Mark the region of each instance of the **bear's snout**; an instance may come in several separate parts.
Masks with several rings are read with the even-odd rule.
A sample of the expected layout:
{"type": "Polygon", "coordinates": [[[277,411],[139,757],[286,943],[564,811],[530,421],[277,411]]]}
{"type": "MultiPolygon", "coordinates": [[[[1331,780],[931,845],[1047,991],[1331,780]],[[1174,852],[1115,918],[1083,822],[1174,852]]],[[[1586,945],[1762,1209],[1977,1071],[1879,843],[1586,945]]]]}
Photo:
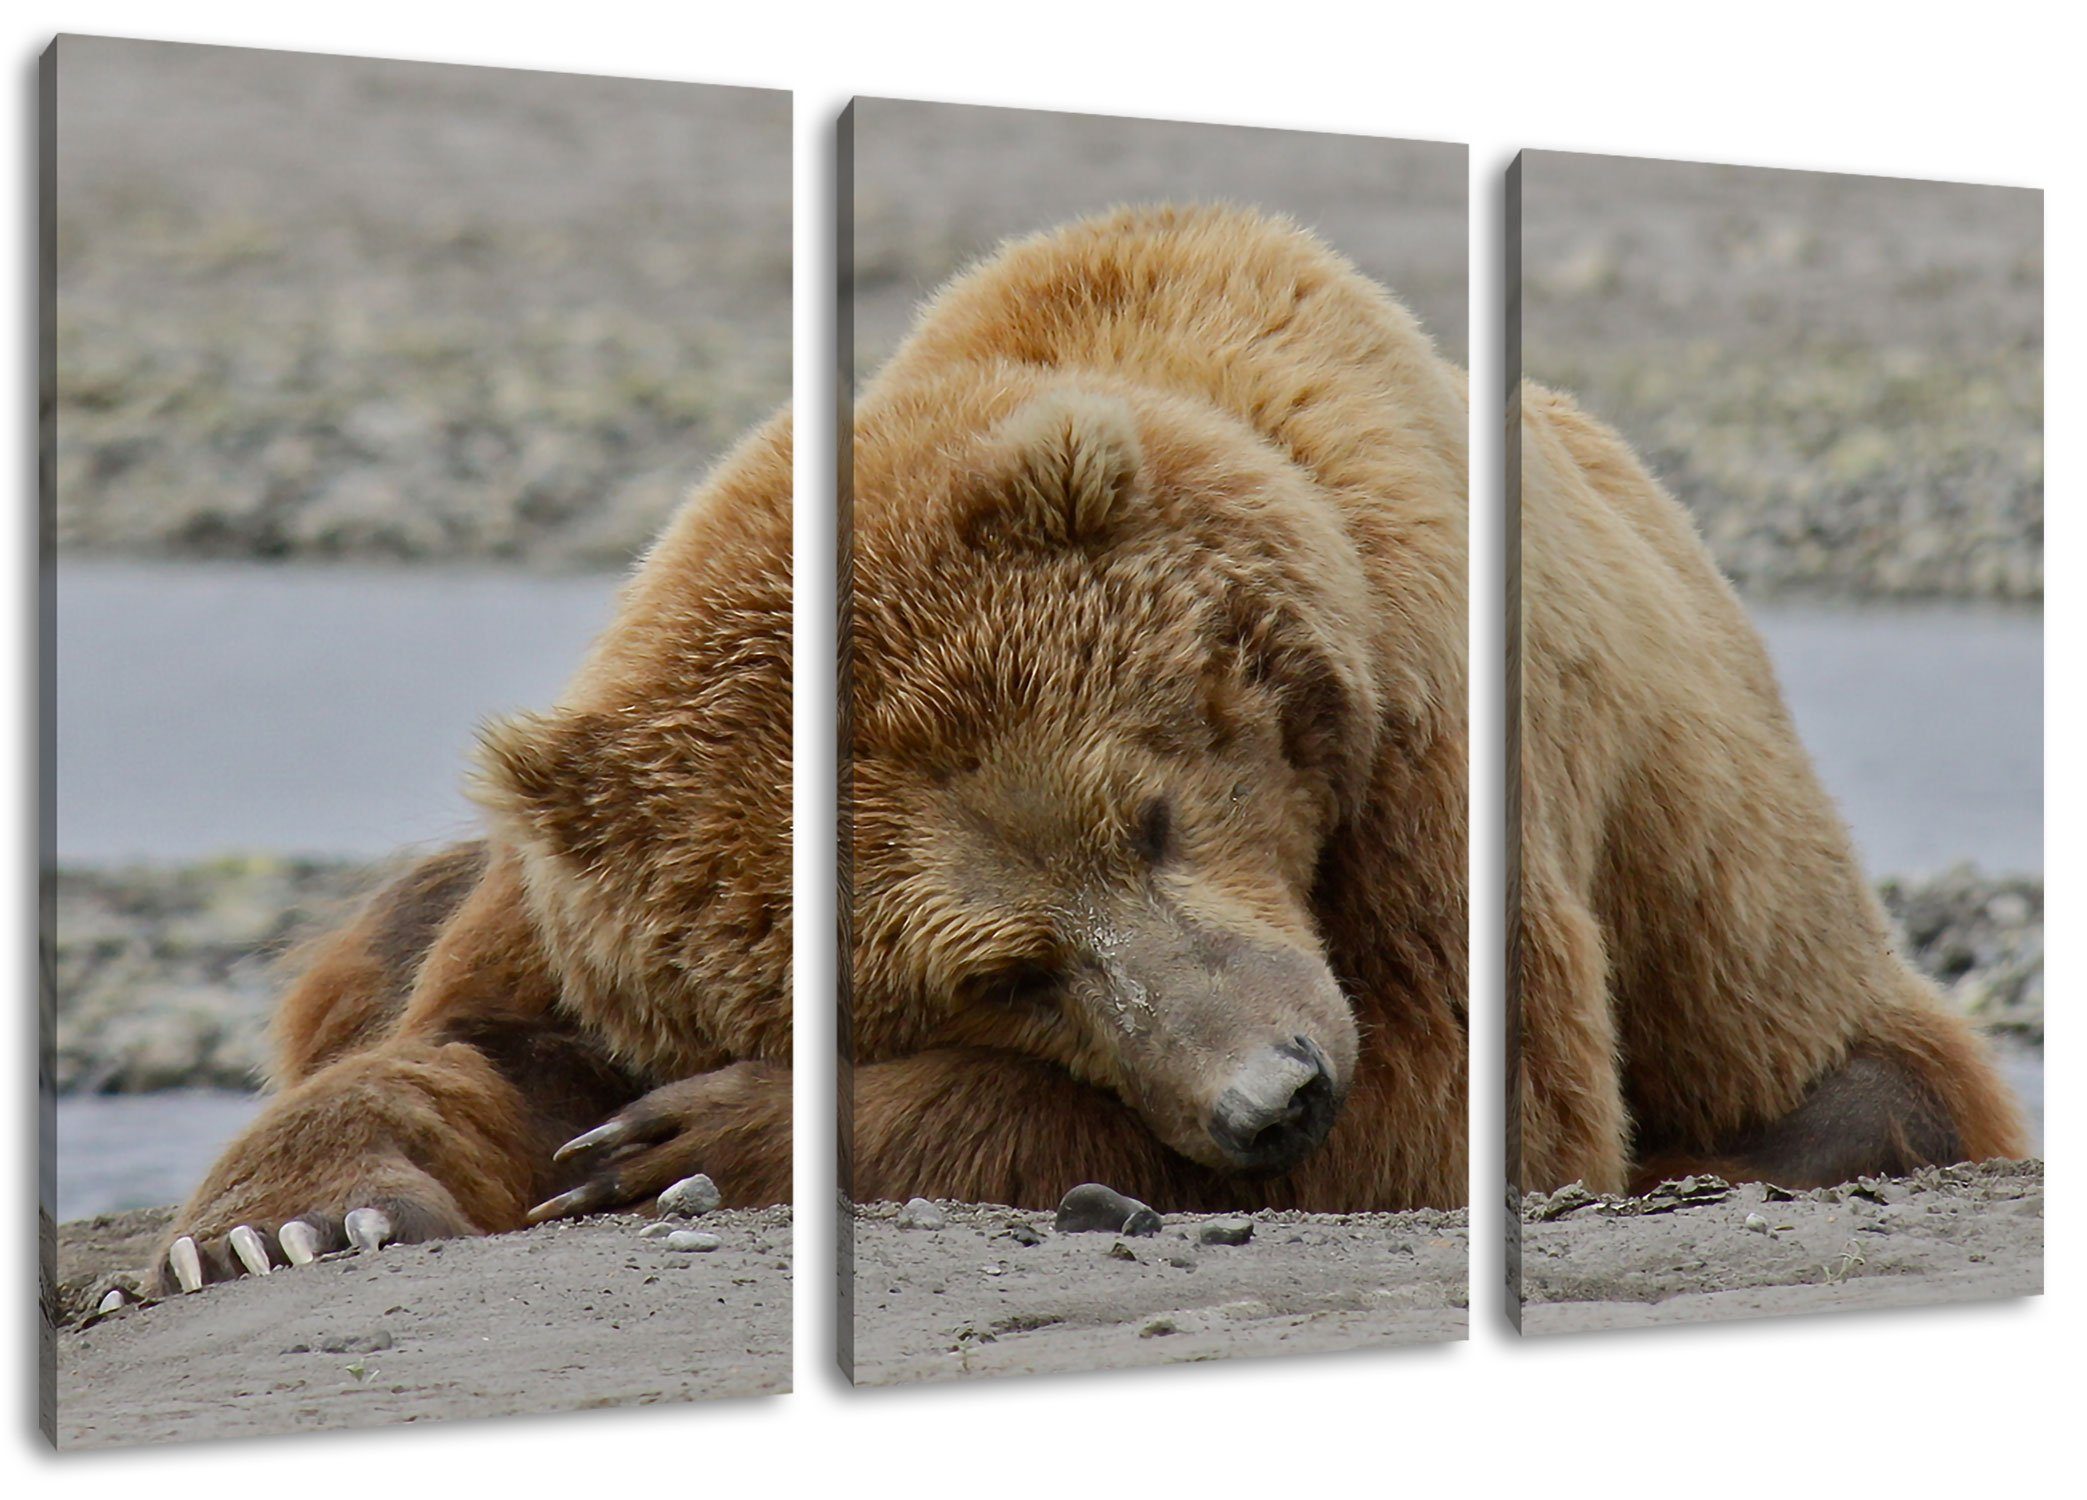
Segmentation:
{"type": "Polygon", "coordinates": [[[1335,1120],[1340,1103],[1332,1070],[1323,1051],[1307,1037],[1299,1036],[1251,1055],[1226,1083],[1209,1118],[1208,1131],[1222,1154],[1235,1169],[1252,1172],[1279,1172],[1298,1164],[1323,1142],[1335,1120]]]}

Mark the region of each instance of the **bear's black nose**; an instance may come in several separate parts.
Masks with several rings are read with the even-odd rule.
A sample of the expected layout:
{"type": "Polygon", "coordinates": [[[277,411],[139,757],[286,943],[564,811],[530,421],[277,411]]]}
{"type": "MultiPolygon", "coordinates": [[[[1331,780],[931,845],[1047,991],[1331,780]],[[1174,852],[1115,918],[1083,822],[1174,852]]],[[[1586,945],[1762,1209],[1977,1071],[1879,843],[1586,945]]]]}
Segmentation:
{"type": "Polygon", "coordinates": [[[1278,1172],[1301,1162],[1324,1140],[1338,1112],[1339,1103],[1326,1057],[1310,1039],[1298,1037],[1264,1050],[1248,1059],[1222,1092],[1208,1122],[1209,1133],[1227,1159],[1241,1171],[1278,1172]]]}

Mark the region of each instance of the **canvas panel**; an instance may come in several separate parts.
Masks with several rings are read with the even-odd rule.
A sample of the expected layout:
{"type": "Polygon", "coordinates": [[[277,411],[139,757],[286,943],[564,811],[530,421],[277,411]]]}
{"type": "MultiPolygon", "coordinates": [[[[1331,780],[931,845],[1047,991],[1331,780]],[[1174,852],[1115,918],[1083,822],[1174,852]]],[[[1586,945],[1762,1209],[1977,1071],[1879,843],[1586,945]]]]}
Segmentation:
{"type": "MultiPolygon", "coordinates": [[[[762,1393],[789,1384],[789,457],[775,413],[789,395],[790,104],[774,92],[65,36],[44,58],[43,975],[45,1421],[62,1447],[149,1442],[762,1393]],[[722,1207],[655,1227],[659,1190],[702,1173],[722,1207]],[[556,1157],[566,1140],[619,1120],[620,1139],[556,1157]]],[[[703,1208],[700,1184],[668,1206],[703,1208]]]]}
{"type": "Polygon", "coordinates": [[[1524,1332],[1556,1332],[2016,1295],[2042,1289],[2042,198],[2033,190],[1525,151],[1510,176],[1512,660],[1509,1180],[1517,1203],[1510,1292],[1524,1332]]]}
{"type": "Polygon", "coordinates": [[[1466,1306],[1465,151],[1456,146],[860,98],[842,122],[844,910],[842,1364],[865,1385],[1461,1339],[1466,1306]]]}

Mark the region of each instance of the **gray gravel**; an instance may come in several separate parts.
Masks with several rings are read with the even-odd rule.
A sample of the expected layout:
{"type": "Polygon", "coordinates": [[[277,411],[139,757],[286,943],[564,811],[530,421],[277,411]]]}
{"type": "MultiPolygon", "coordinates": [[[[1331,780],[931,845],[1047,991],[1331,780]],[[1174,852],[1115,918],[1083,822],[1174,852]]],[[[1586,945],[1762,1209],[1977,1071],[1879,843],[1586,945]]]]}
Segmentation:
{"type": "Polygon", "coordinates": [[[59,43],[57,538],[60,551],[219,557],[509,558],[562,566],[626,564],[726,442],[788,396],[790,319],[790,104],[784,93],[203,47],[68,38],[59,43]]]}
{"type": "Polygon", "coordinates": [[[1093,1182],[1076,1185],[1065,1194],[1054,1214],[1053,1227],[1060,1233],[1083,1233],[1142,1234],[1156,1232],[1159,1222],[1158,1217],[1148,1205],[1102,1184],[1093,1182]]]}
{"type": "Polygon", "coordinates": [[[721,1201],[721,1194],[708,1174],[696,1174],[673,1183],[658,1196],[658,1209],[662,1215],[673,1217],[699,1217],[717,1209],[721,1201]]]}
{"type": "MultiPolygon", "coordinates": [[[[787,396],[790,252],[788,101],[754,91],[71,38],[60,44],[57,536],[61,552],[224,557],[500,558],[564,567],[625,564],[730,438],[787,396]]],[[[1527,368],[1616,422],[1696,515],[1721,565],[1746,591],[1843,597],[2032,600],[2042,597],[2042,227],[2040,199],[2019,190],[1533,153],[1527,170],[1522,297],[1527,368]]],[[[1465,355],[1463,155],[1428,145],[872,101],[857,121],[857,356],[866,369],[889,352],[921,297],[1000,238],[1125,200],[1223,196],[1297,212],[1410,302],[1454,358],[1465,355]]]]}
{"type": "Polygon", "coordinates": [[[279,962],[300,938],[322,929],[352,909],[357,897],[382,879],[383,867],[251,854],[184,866],[61,870],[56,879],[54,974],[57,990],[55,1081],[61,1093],[136,1093],[175,1088],[253,1089],[264,1075],[268,1059],[268,1025],[280,990],[279,962]]]}
{"type": "Polygon", "coordinates": [[[1955,1007],[1990,1031],[2041,1046],[2044,1035],[2044,966],[2043,881],[2039,878],[1988,878],[1962,867],[1930,881],[1885,880],[1878,891],[1900,932],[1902,948],[1920,969],[1938,981],[1955,1007]]]}
{"type": "Polygon", "coordinates": [[[917,1197],[907,1201],[899,1210],[896,1220],[897,1228],[927,1231],[939,1231],[947,1226],[947,1218],[939,1207],[929,1200],[917,1197]]]}
{"type": "Polygon", "coordinates": [[[1744,592],[1838,597],[2039,600],[2043,584],[2042,199],[2026,190],[1536,152],[1524,160],[1522,311],[1525,373],[1568,391],[1619,428],[1696,517],[1717,560],[1744,592]]]}
{"type": "Polygon", "coordinates": [[[871,373],[895,348],[920,301],[1003,240],[1129,203],[1230,201],[1290,215],[1319,234],[1410,306],[1447,356],[1461,364],[1468,358],[1468,152],[1459,144],[886,99],[867,98],[855,102],[853,308],[857,372],[871,373]]]}

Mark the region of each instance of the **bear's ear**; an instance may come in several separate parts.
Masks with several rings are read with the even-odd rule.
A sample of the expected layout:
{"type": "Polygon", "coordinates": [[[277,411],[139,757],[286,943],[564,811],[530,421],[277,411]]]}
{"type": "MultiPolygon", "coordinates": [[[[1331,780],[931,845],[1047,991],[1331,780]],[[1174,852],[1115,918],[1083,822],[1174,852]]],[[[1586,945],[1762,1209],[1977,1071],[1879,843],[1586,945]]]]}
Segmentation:
{"type": "Polygon", "coordinates": [[[1133,412],[1121,399],[1078,391],[1056,391],[1036,398],[1005,419],[985,440],[979,462],[961,495],[963,533],[974,542],[1012,531],[1052,545],[1092,543],[1103,539],[1125,516],[1142,487],[1143,453],[1133,412]]]}
{"type": "Polygon", "coordinates": [[[591,790],[603,783],[604,764],[615,755],[606,724],[595,715],[522,713],[488,723],[480,729],[476,771],[469,792],[517,842],[578,854],[600,841],[603,808],[591,790]]]}
{"type": "Polygon", "coordinates": [[[1284,757],[1299,770],[1322,778],[1345,810],[1362,794],[1375,747],[1380,705],[1363,662],[1351,644],[1329,639],[1283,606],[1250,609],[1243,603],[1230,631],[1232,656],[1249,681],[1273,692],[1279,708],[1284,757]]]}

